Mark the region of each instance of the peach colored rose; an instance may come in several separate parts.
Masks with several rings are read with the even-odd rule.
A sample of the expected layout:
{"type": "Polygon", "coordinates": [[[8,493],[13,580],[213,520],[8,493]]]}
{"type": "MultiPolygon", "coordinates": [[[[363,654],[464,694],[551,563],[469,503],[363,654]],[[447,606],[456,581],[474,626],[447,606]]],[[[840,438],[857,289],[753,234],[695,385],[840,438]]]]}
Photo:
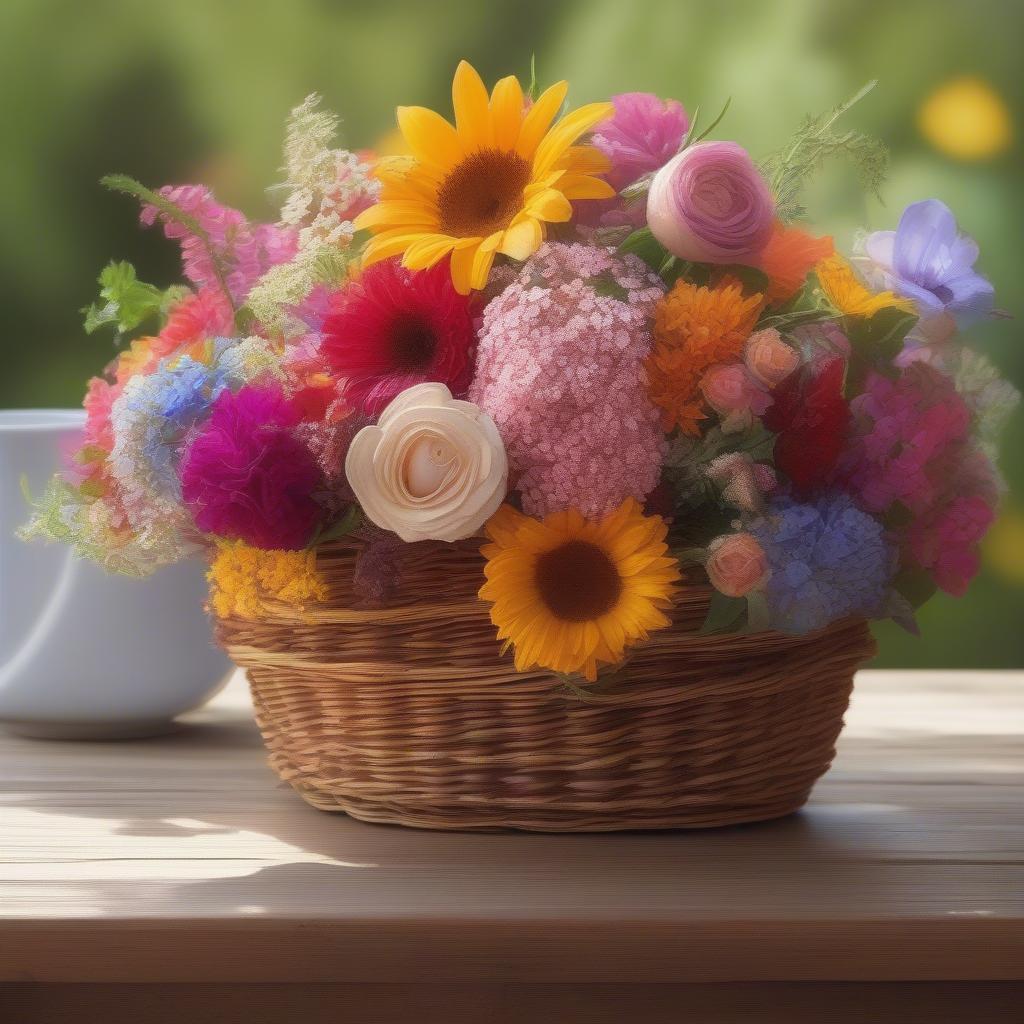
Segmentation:
{"type": "Polygon", "coordinates": [[[751,421],[753,415],[761,416],[771,404],[772,400],[759,381],[754,378],[741,362],[725,364],[716,364],[706,372],[700,384],[701,391],[708,404],[722,419],[722,431],[730,432],[744,429],[751,421]]]}
{"type": "Polygon", "coordinates": [[[504,446],[494,422],[473,403],[453,399],[446,385],[425,382],[403,391],[385,408],[376,425],[363,428],[352,441],[346,459],[346,476],[364,512],[376,525],[394,532],[406,543],[430,539],[448,542],[471,536],[493,515],[506,496],[508,468],[504,446]]]}
{"type": "Polygon", "coordinates": [[[716,538],[708,547],[705,568],[711,583],[720,592],[731,597],[742,597],[763,586],[768,579],[769,571],[766,555],[757,540],[749,533],[741,532],[716,538]]]}
{"type": "Polygon", "coordinates": [[[781,339],[778,331],[773,328],[766,328],[751,335],[745,346],[744,357],[747,368],[755,378],[769,388],[774,388],[789,376],[799,365],[800,357],[797,351],[781,339]]]}

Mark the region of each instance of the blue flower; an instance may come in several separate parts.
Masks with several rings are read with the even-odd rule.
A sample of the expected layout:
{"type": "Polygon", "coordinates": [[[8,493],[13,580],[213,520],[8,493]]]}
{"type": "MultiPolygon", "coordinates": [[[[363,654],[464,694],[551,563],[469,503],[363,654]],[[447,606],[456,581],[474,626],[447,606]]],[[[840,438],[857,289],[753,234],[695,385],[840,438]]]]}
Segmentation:
{"type": "Polygon", "coordinates": [[[764,549],[771,572],[766,591],[772,627],[784,632],[804,633],[819,629],[847,615],[872,617],[882,612],[896,562],[895,553],[885,538],[882,524],[857,508],[847,494],[832,494],[805,505],[784,497],[773,501],[764,515],[753,521],[748,528],[764,549]]]}
{"type": "Polygon", "coordinates": [[[978,255],[978,246],[972,239],[959,233],[956,221],[950,209],[939,200],[931,199],[912,204],[904,210],[896,231],[879,231],[868,235],[863,244],[867,262],[864,269],[871,284],[880,290],[891,290],[915,302],[923,320],[947,312],[963,324],[988,314],[993,308],[994,289],[990,282],[973,270],[978,255]]]}

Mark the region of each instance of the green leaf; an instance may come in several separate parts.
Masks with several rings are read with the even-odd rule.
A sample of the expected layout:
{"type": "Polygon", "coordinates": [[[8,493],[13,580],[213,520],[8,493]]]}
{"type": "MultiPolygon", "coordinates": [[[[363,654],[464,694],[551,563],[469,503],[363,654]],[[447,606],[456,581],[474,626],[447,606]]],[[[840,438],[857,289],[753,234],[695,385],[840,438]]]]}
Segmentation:
{"type": "Polygon", "coordinates": [[[741,630],[746,622],[747,614],[747,602],[746,598],[729,597],[716,590],[711,600],[707,616],[700,630],[700,634],[732,633],[741,630]]]}
{"type": "Polygon", "coordinates": [[[308,550],[338,539],[351,533],[357,528],[362,519],[361,511],[357,505],[351,503],[346,510],[344,515],[325,528],[320,525],[307,546],[308,550]]]}
{"type": "Polygon", "coordinates": [[[770,285],[770,280],[767,274],[759,268],[741,264],[734,264],[722,268],[724,272],[739,280],[744,287],[749,290],[764,293],[770,285]]]}
{"type": "Polygon", "coordinates": [[[922,569],[903,569],[896,576],[893,582],[893,589],[907,600],[913,609],[917,609],[927,602],[937,591],[937,586],[929,573],[922,569]]]}
{"type": "MultiPolygon", "coordinates": [[[[692,130],[688,133],[683,147],[697,144],[707,137],[718,125],[724,118],[731,105],[732,96],[727,98],[722,109],[718,115],[707,128],[703,130],[700,134],[693,137],[692,130]]],[[[694,123],[696,125],[696,116],[694,123]]]]}
{"type": "Polygon", "coordinates": [[[914,314],[892,307],[880,310],[868,318],[846,318],[846,333],[850,341],[852,354],[845,392],[851,396],[859,393],[868,371],[873,369],[886,376],[894,376],[898,371],[893,362],[902,350],[905,337],[917,322],[917,318],[914,314]]]}
{"type": "Polygon", "coordinates": [[[533,53],[530,60],[530,82],[527,94],[532,101],[536,101],[538,97],[538,85],[536,69],[536,55],[533,53]]]}
{"type": "Polygon", "coordinates": [[[83,310],[85,332],[90,334],[107,325],[115,326],[119,334],[133,330],[146,320],[160,315],[164,306],[164,292],[152,285],[139,281],[133,266],[127,262],[112,262],[99,275],[100,295],[104,305],[93,304],[83,310]]]}
{"type": "Polygon", "coordinates": [[[611,271],[605,271],[588,279],[587,283],[597,296],[610,297],[622,302],[628,301],[629,291],[613,277],[611,271]]]}
{"type": "Polygon", "coordinates": [[[632,232],[618,247],[620,253],[632,253],[638,256],[656,272],[662,266],[669,254],[656,238],[648,227],[643,227],[632,232]]]}

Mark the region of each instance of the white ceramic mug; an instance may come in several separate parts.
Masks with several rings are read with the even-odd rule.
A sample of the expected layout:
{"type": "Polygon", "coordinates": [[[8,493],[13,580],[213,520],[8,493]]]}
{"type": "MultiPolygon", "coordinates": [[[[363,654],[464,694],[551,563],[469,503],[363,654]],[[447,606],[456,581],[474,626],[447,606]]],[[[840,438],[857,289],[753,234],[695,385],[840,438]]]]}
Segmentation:
{"type": "Polygon", "coordinates": [[[25,480],[32,494],[40,494],[66,454],[80,444],[85,414],[73,410],[0,410],[0,723],[15,732],[47,738],[128,738],[165,732],[176,715],[202,704],[222,686],[232,666],[224,653],[215,646],[204,606],[206,591],[203,565],[198,559],[169,567],[144,580],[116,576],[74,555],[66,545],[21,542],[14,534],[29,515],[20,481],[25,480]]]}

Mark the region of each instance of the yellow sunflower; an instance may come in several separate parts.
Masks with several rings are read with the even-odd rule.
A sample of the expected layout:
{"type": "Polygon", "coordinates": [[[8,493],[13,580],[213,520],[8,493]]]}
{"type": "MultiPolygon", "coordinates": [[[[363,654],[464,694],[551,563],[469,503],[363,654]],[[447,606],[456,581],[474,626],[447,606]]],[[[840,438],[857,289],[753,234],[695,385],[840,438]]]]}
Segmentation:
{"type": "Polygon", "coordinates": [[[491,620],[498,628],[498,639],[514,647],[516,671],[526,671],[537,666],[557,672],[582,675],[595,682],[599,663],[615,664],[622,660],[627,646],[670,624],[664,610],[671,606],[675,583],[681,578],[677,560],[667,555],[666,524],[659,516],[644,516],[636,500],[627,499],[618,509],[600,521],[587,521],[574,509],[551,514],[542,522],[526,516],[505,504],[486,526],[491,542],[482,549],[487,561],[480,597],[492,603],[491,620]]]}
{"type": "Polygon", "coordinates": [[[910,313],[916,313],[916,307],[912,301],[898,296],[889,290],[873,294],[860,280],[850,264],[838,254],[834,254],[818,262],[814,268],[820,287],[831,304],[841,313],[847,316],[870,318],[884,308],[894,308],[910,313]]]}
{"type": "Polygon", "coordinates": [[[374,232],[363,257],[366,264],[401,254],[406,268],[427,269],[451,253],[452,282],[463,295],[484,286],[497,253],[522,261],[536,251],[544,239],[546,224],[570,220],[572,200],[611,197],[614,189],[596,175],[608,168],[608,160],[594,147],[574,143],[614,111],[610,103],[593,103],[568,114],[551,127],[567,95],[566,81],[549,87],[527,110],[519,81],[512,75],[497,82],[489,98],[478,72],[463,60],[455,73],[452,91],[456,125],[424,107],[398,107],[397,119],[411,156],[381,160],[375,172],[382,183],[381,199],[357,217],[356,227],[374,232]]]}

